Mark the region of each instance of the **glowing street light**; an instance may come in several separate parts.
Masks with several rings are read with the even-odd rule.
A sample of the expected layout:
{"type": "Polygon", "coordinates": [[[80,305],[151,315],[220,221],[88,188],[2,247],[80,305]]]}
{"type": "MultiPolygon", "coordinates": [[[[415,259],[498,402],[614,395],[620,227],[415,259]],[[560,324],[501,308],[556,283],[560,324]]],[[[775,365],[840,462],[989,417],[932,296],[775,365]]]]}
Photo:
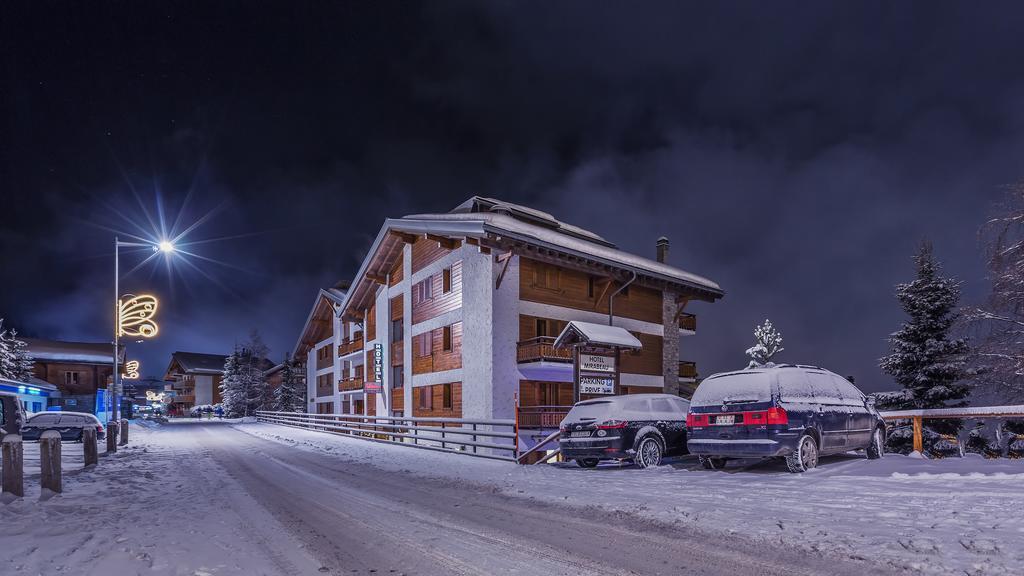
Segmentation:
{"type": "Polygon", "coordinates": [[[174,244],[170,241],[165,240],[160,242],[154,247],[154,251],[159,251],[168,254],[174,252],[175,248],[174,244]]]}

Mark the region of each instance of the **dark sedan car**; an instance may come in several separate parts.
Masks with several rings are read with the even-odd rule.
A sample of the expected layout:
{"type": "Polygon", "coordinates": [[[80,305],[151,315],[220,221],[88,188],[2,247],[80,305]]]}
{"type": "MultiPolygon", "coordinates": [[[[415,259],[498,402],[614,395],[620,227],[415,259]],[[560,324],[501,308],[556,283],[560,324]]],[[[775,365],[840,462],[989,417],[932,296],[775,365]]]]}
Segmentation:
{"type": "Polygon", "coordinates": [[[694,393],[688,418],[688,450],[698,455],[705,468],[722,468],[728,458],[785,457],[790,472],[802,472],[816,466],[819,456],[863,449],[869,459],[882,457],[885,435],[884,422],[864,394],[846,379],[822,368],[800,365],[781,365],[713,375],[704,380],[694,393]]]}
{"type": "Polygon", "coordinates": [[[38,441],[42,433],[48,430],[56,430],[60,433],[62,441],[81,441],[83,437],[83,430],[87,427],[94,427],[97,431],[97,438],[102,440],[105,436],[105,431],[103,425],[95,415],[86,413],[72,412],[46,412],[32,416],[25,425],[22,430],[23,439],[27,441],[38,441]]]}
{"type": "Polygon", "coordinates": [[[641,468],[660,465],[663,456],[686,454],[686,416],[689,404],[685,399],[665,394],[636,394],[587,400],[576,403],[561,423],[560,451],[565,459],[574,460],[581,467],[594,468],[601,460],[632,460],[641,468]]]}

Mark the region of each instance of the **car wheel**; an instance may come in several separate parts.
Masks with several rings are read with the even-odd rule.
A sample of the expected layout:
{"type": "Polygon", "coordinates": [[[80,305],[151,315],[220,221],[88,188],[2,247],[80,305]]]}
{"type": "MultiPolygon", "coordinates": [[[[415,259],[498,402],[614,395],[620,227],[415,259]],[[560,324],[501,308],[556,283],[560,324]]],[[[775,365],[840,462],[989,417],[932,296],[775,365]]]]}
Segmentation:
{"type": "Polygon", "coordinates": [[[599,459],[593,458],[587,458],[585,459],[576,459],[575,461],[578,466],[582,468],[594,468],[599,464],[599,459]]]}
{"type": "Polygon", "coordinates": [[[884,436],[882,427],[876,428],[872,434],[871,441],[866,450],[867,459],[878,459],[882,457],[884,453],[884,436]]]}
{"type": "Polygon", "coordinates": [[[707,456],[702,455],[698,458],[703,468],[711,470],[718,470],[723,469],[726,465],[726,458],[707,456]]]}
{"type": "Polygon", "coordinates": [[[641,440],[637,447],[634,461],[637,466],[641,468],[645,468],[660,465],[664,451],[658,438],[652,435],[648,435],[641,440]]]}
{"type": "Polygon", "coordinates": [[[818,460],[818,448],[815,440],[811,435],[805,434],[801,438],[795,451],[786,457],[787,466],[790,472],[797,473],[804,472],[815,467],[818,460]]]}

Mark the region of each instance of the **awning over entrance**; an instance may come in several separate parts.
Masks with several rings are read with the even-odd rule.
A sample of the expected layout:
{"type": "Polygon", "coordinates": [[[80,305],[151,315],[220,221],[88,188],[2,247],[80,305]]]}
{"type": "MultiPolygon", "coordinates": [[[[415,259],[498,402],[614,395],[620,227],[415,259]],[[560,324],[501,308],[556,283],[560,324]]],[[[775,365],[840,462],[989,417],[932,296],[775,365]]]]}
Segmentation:
{"type": "Polygon", "coordinates": [[[571,321],[556,339],[554,345],[555,349],[567,347],[577,344],[584,344],[590,346],[600,346],[638,350],[642,348],[642,343],[626,329],[619,327],[580,321],[571,321]]]}

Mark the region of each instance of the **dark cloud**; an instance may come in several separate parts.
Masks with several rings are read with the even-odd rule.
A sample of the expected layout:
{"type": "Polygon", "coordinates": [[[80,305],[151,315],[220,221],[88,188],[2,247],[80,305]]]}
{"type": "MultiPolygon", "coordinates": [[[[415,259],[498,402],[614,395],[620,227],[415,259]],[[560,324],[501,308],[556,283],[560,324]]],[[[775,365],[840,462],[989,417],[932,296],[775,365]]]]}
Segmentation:
{"type": "Polygon", "coordinates": [[[701,318],[699,336],[685,341],[683,354],[698,361],[703,372],[739,366],[754,323],[770,316],[787,337],[787,359],[819,363],[856,376],[870,389],[890,386],[874,365],[901,319],[891,286],[911,274],[910,254],[921,237],[931,237],[949,273],[964,279],[966,297],[979,300],[986,291],[975,233],[1002,186],[1022,177],[1024,76],[1020,70],[1024,13],[1016,4],[963,4],[651,3],[628,7],[599,3],[333,3],[310,8],[161,3],[49,7],[8,5],[0,22],[0,115],[1,312],[26,332],[51,337],[102,339],[108,330],[112,262],[108,227],[130,231],[112,207],[141,218],[129,182],[152,210],[157,189],[171,217],[184,205],[185,222],[220,208],[190,239],[231,238],[195,246],[196,253],[234,266],[197,262],[206,275],[178,266],[170,283],[165,269],[141,270],[126,281],[130,289],[153,288],[165,299],[163,336],[136,348],[155,375],[173,350],[225,351],[253,327],[260,327],[276,356],[291,348],[317,288],[352,275],[384,217],[447,209],[471,194],[495,195],[546,209],[640,253],[652,254],[656,236],[670,236],[673,263],[721,282],[728,295],[721,303],[694,307],[701,318]]]}

